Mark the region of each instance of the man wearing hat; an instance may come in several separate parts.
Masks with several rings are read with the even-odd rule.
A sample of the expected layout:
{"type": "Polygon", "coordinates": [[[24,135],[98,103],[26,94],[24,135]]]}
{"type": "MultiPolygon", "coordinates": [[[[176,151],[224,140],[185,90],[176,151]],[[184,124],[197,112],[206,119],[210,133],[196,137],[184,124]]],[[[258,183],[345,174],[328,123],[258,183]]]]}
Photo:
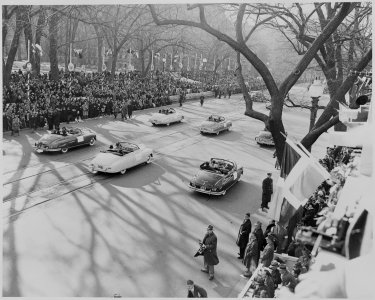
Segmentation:
{"type": "Polygon", "coordinates": [[[192,280],[187,280],[187,285],[188,293],[187,297],[190,298],[207,298],[207,293],[205,289],[195,284],[194,283],[192,280]]]}
{"type": "Polygon", "coordinates": [[[207,273],[209,273],[209,280],[212,280],[214,277],[214,265],[218,265],[219,261],[217,254],[217,238],[213,231],[213,227],[212,225],[208,225],[207,230],[207,232],[204,237],[202,243],[205,250],[203,254],[204,258],[204,268],[200,271],[207,273]]]}
{"type": "Polygon", "coordinates": [[[273,260],[271,263],[271,265],[269,267],[272,278],[274,283],[275,288],[276,290],[278,286],[281,282],[281,275],[279,270],[278,269],[279,264],[278,263],[276,260],[273,260]]]}
{"type": "Polygon", "coordinates": [[[281,264],[279,268],[280,269],[281,277],[281,281],[282,286],[285,286],[288,287],[293,293],[296,285],[297,285],[297,281],[295,277],[288,271],[285,264],[281,264]]]}
{"type": "Polygon", "coordinates": [[[267,178],[264,179],[262,183],[262,200],[261,207],[262,211],[266,211],[266,209],[269,209],[268,204],[271,200],[271,197],[273,193],[273,184],[272,175],[271,173],[267,173],[267,178]]]}
{"type": "Polygon", "coordinates": [[[240,251],[239,254],[238,259],[243,259],[244,255],[244,252],[246,248],[247,244],[249,240],[249,234],[251,233],[251,229],[252,225],[250,219],[250,213],[246,213],[245,218],[243,222],[240,227],[237,240],[236,243],[239,247],[240,251]]]}

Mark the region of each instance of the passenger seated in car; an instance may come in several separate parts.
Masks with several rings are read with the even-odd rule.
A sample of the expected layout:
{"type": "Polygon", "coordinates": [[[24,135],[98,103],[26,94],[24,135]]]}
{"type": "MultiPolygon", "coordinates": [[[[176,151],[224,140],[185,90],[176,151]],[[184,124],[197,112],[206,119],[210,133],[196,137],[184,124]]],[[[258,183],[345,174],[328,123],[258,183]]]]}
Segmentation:
{"type": "Polygon", "coordinates": [[[209,121],[213,121],[213,117],[211,115],[208,119],[209,121]]]}
{"type": "Polygon", "coordinates": [[[67,129],[64,127],[62,127],[61,135],[63,136],[67,136],[68,134],[67,133],[67,129]]]}
{"type": "Polygon", "coordinates": [[[205,170],[211,170],[210,165],[210,163],[206,161],[207,162],[202,163],[200,167],[200,169],[205,170]]]}

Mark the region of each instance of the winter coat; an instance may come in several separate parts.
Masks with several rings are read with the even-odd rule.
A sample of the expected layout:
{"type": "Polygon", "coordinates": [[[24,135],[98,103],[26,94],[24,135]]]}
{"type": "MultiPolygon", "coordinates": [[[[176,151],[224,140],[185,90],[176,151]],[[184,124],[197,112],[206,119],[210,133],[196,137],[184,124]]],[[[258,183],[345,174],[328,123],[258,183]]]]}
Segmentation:
{"type": "Polygon", "coordinates": [[[248,267],[248,270],[251,266],[255,266],[255,269],[258,265],[259,259],[259,255],[258,242],[256,238],[254,239],[250,239],[249,243],[248,243],[244,253],[244,257],[243,262],[247,269],[248,267]]]}
{"type": "Polygon", "coordinates": [[[204,256],[204,258],[208,265],[216,265],[220,262],[219,261],[217,254],[217,238],[215,234],[214,233],[210,234],[207,233],[204,237],[203,242],[202,240],[203,243],[206,247],[206,249],[203,254],[204,256]]]}
{"type": "Polygon", "coordinates": [[[270,195],[273,193],[273,182],[272,178],[268,178],[267,176],[267,178],[263,180],[262,187],[263,194],[270,195]]]}
{"type": "Polygon", "coordinates": [[[188,290],[188,294],[187,298],[207,298],[207,293],[205,289],[197,285],[194,285],[194,290],[193,292],[189,291],[188,290]]]}
{"type": "Polygon", "coordinates": [[[264,249],[261,259],[261,263],[266,267],[270,266],[271,263],[273,259],[274,255],[274,247],[273,243],[268,243],[264,249]]]}
{"type": "Polygon", "coordinates": [[[244,221],[240,227],[236,243],[240,248],[245,248],[248,242],[249,238],[249,233],[250,235],[252,225],[250,219],[248,219],[244,221]]]}
{"type": "Polygon", "coordinates": [[[258,243],[258,248],[259,252],[263,250],[265,246],[266,243],[263,232],[261,228],[259,228],[255,230],[254,233],[256,236],[258,243]]]}

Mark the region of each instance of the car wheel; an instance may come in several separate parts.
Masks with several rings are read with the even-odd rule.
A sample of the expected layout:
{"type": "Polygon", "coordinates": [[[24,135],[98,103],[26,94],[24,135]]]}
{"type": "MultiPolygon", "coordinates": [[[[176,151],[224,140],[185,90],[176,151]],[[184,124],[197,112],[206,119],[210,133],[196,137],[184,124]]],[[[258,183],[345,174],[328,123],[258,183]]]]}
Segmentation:
{"type": "Polygon", "coordinates": [[[146,162],[147,164],[151,163],[152,159],[152,154],[150,154],[147,159],[146,162]]]}
{"type": "Polygon", "coordinates": [[[92,174],[97,174],[99,172],[96,170],[91,170],[92,174]]]}
{"type": "Polygon", "coordinates": [[[94,139],[96,138],[91,138],[91,139],[89,143],[90,146],[93,146],[94,145],[96,140],[94,139]]]}
{"type": "Polygon", "coordinates": [[[124,169],[119,172],[123,175],[126,173],[126,169],[124,169]]]}
{"type": "Polygon", "coordinates": [[[65,147],[61,149],[62,154],[63,153],[67,153],[68,152],[68,148],[66,147],[65,147]]]}

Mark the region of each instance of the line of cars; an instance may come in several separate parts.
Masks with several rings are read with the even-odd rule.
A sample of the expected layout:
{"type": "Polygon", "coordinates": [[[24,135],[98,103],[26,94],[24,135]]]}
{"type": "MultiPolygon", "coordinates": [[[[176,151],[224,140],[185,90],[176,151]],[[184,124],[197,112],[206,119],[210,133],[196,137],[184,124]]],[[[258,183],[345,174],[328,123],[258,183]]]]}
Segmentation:
{"type": "MultiPolygon", "coordinates": [[[[109,146],[108,149],[100,151],[89,165],[91,172],[95,174],[99,172],[108,173],[118,173],[125,174],[128,169],[141,164],[150,164],[154,156],[153,150],[141,144],[139,145],[124,141],[109,146]]],[[[234,161],[227,160],[219,158],[211,158],[210,160],[201,164],[199,170],[189,183],[189,188],[198,192],[214,195],[224,195],[228,189],[238,182],[243,173],[243,168],[238,166],[234,161]]],[[[95,132],[90,129],[74,127],[67,128],[63,127],[61,130],[51,132],[42,136],[35,144],[35,149],[37,153],[48,152],[55,152],[60,151],[64,153],[73,148],[85,145],[93,146],[97,138],[95,132]]],[[[215,115],[210,115],[199,127],[200,133],[218,134],[223,131],[229,131],[233,123],[226,120],[223,116],[215,115]]],[[[180,122],[184,119],[183,115],[172,108],[166,108],[160,110],[152,115],[149,121],[154,125],[165,125],[169,126],[170,124],[180,122]]]]}

